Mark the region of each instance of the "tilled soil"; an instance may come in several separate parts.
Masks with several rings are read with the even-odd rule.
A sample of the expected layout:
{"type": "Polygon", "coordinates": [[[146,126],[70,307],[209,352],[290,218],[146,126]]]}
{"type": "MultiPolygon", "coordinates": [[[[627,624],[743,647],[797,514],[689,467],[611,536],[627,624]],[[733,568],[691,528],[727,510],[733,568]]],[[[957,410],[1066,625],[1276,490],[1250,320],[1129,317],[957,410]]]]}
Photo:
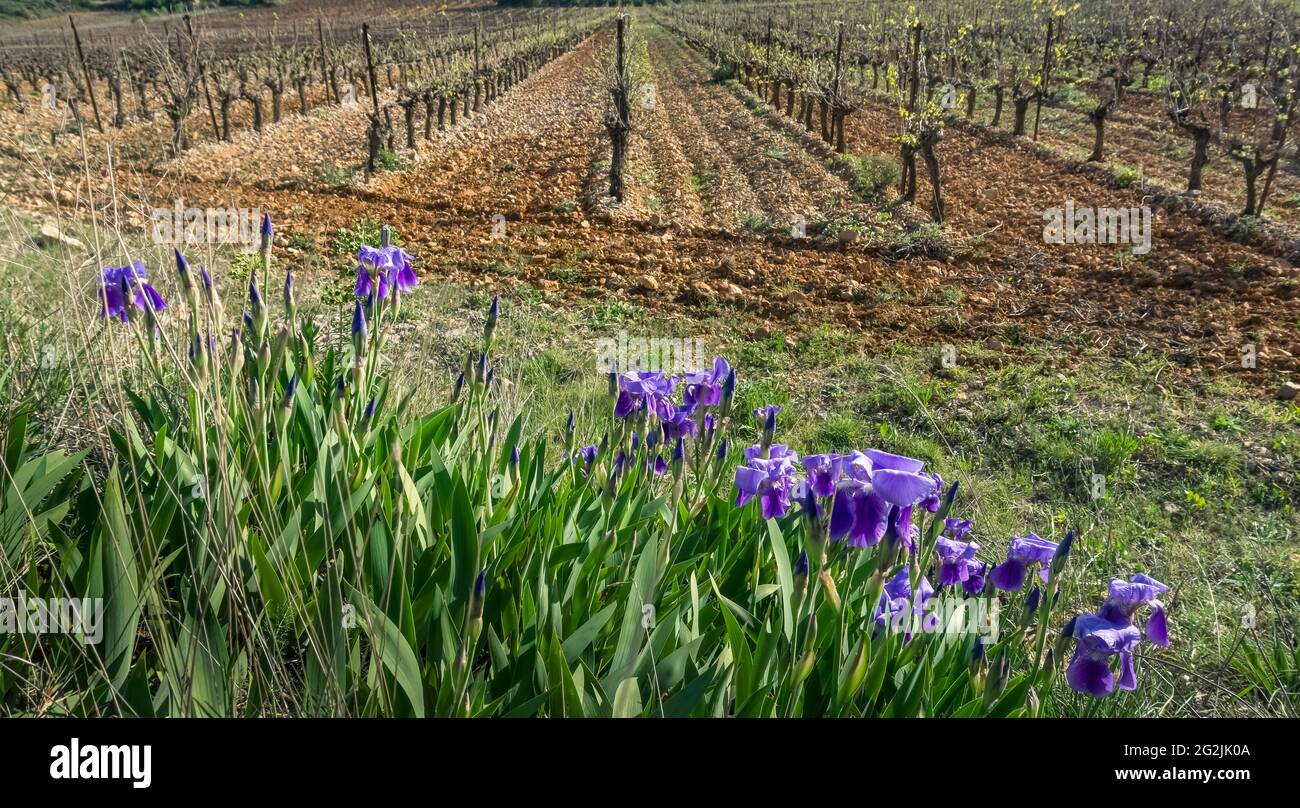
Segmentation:
{"type": "MultiPolygon", "coordinates": [[[[1025,317],[1046,319],[1057,329],[1118,330],[1128,346],[1165,349],[1189,365],[1225,370],[1237,364],[1241,347],[1250,342],[1267,351],[1274,370],[1299,371],[1300,341],[1295,267],[1218,236],[1187,214],[1163,211],[1136,190],[1111,188],[1086,175],[1068,173],[1012,144],[1000,143],[950,127],[938,149],[948,216],[946,224],[971,236],[982,235],[984,258],[969,258],[1001,273],[1015,289],[1006,299],[1018,299],[1025,317]],[[1068,199],[1078,206],[1126,208],[1143,205],[1153,206],[1152,250],[1138,260],[1123,246],[1104,244],[1046,244],[1043,237],[1045,210],[1063,207],[1068,199]]],[[[881,103],[859,110],[845,123],[850,150],[892,152],[897,134],[897,112],[881,103]]],[[[922,169],[917,200],[924,198],[926,177],[922,169]]]]}
{"type": "MultiPolygon", "coordinates": [[[[1148,93],[1131,92],[1125,95],[1106,125],[1103,157],[1106,162],[1137,168],[1147,177],[1173,188],[1185,188],[1191,160],[1191,141],[1172,128],[1160,99],[1148,93]]],[[[1044,107],[1039,139],[1083,160],[1092,152],[1094,129],[1083,110],[1044,107]]],[[[1202,192],[1205,197],[1221,202],[1235,213],[1244,207],[1245,187],[1241,166],[1218,144],[1211,146],[1210,161],[1203,170],[1202,192]]],[[[1279,164],[1266,209],[1267,216],[1300,229],[1300,205],[1291,200],[1300,199],[1300,164],[1296,157],[1296,144],[1293,134],[1279,164]]]]}
{"type": "MultiPolygon", "coordinates": [[[[733,86],[712,82],[709,63],[674,37],[647,24],[646,50],[656,105],[634,111],[628,202],[618,208],[590,201],[609,155],[604,122],[610,34],[605,30],[543,67],[484,111],[405,156],[407,169],[380,174],[360,188],[314,184],[308,167],[340,161],[363,143],[349,128],[351,111],[337,109],[270,127],[266,135],[205,148],[164,169],[118,165],[119,194],[224,207],[260,207],[275,216],[278,240],[309,233],[325,251],[329,234],[367,219],[393,224],[423,275],[455,280],[497,291],[527,282],[557,303],[615,296],[658,309],[693,314],[735,312],[744,334],[841,322],[875,350],[897,342],[918,346],[983,342],[1014,354],[1025,340],[1044,336],[1062,345],[1102,347],[1119,356],[1136,349],[1164,351],[1175,359],[1174,372],[1228,372],[1246,343],[1257,345],[1260,370],[1249,378],[1261,391],[1300,373],[1296,269],[1216,236],[1187,215],[1156,213],[1152,253],[1138,261],[1115,245],[1054,245],[1043,243],[1043,211],[1065,203],[1117,206],[1135,205],[1133,194],[1060,169],[1020,149],[951,128],[939,148],[951,241],[965,249],[958,257],[889,259],[890,251],[821,239],[759,234],[739,220],[749,213],[787,222],[793,215],[871,215],[875,210],[851,201],[844,181],[779,125],[781,113],[760,106],[733,86]],[[277,167],[276,146],[310,143],[295,157],[300,173],[277,167]],[[240,170],[202,169],[224,163],[240,170]]],[[[894,153],[897,113],[874,105],[853,114],[846,123],[850,150],[894,153]]],[[[925,218],[924,210],[894,210],[894,221],[925,218]]]]}

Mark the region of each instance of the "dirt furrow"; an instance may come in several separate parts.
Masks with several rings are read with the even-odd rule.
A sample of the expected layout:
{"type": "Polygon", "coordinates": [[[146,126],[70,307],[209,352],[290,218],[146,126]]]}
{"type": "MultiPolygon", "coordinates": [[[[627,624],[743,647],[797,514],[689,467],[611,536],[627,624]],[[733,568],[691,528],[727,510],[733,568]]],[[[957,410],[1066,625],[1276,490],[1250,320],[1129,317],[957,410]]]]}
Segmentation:
{"type": "Polygon", "coordinates": [[[853,205],[853,195],[846,183],[792,139],[762,120],[763,116],[778,114],[752,96],[752,109],[740,101],[731,89],[708,79],[712,67],[702,57],[672,37],[667,36],[666,54],[676,69],[698,77],[699,106],[705,115],[716,121],[717,136],[742,168],[764,204],[762,212],[785,222],[800,214],[810,221],[853,205]]]}
{"type": "Polygon", "coordinates": [[[647,45],[659,102],[665,106],[673,142],[679,145],[693,169],[687,180],[688,186],[700,199],[701,216],[708,226],[726,230],[738,229],[741,213],[761,209],[761,201],[745,175],[724,146],[708,127],[709,117],[702,115],[697,103],[704,82],[697,76],[689,75],[670,62],[665,51],[665,38],[661,35],[652,35],[647,45]]]}

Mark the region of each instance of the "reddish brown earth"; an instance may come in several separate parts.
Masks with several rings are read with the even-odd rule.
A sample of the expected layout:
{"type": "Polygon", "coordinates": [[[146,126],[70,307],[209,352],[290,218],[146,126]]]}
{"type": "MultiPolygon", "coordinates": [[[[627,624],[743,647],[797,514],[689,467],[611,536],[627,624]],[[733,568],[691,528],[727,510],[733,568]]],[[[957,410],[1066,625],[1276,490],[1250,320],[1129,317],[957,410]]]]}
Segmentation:
{"type": "MultiPolygon", "coordinates": [[[[309,233],[324,252],[332,232],[367,218],[395,225],[422,273],[501,291],[526,280],[556,302],[619,296],[651,307],[688,312],[735,311],[746,330],[844,323],[875,349],[897,341],[920,346],[998,340],[1014,353],[1018,340],[1044,336],[1061,345],[1101,347],[1117,356],[1139,348],[1167,352],[1179,371],[1229,371],[1243,343],[1257,344],[1262,372],[1252,377],[1261,390],[1285,376],[1300,376],[1300,276],[1292,266],[1221,238],[1187,215],[1157,213],[1153,251],[1141,261],[1119,260],[1120,247],[1044,244],[1042,212],[1071,198],[1081,205],[1136,205],[1133,194],[1063,170],[1020,149],[951,128],[940,146],[951,241],[962,249],[959,257],[889,260],[879,243],[842,245],[829,240],[757,234],[737,219],[755,213],[785,225],[794,214],[873,216],[879,211],[850,199],[844,180],[770,111],[760,116],[747,108],[740,89],[711,82],[709,63],[671,35],[647,24],[640,27],[657,100],[653,109],[637,110],[627,202],[619,207],[599,198],[608,146],[602,123],[610,36],[605,31],[542,68],[492,107],[407,155],[409,168],[379,175],[362,187],[329,187],[313,179],[314,165],[359,159],[363,140],[347,111],[335,109],[226,144],[206,146],[171,164],[120,157],[114,175],[126,222],[143,223],[142,210],[182,197],[188,204],[260,207],[275,216],[279,240],[309,233]],[[504,240],[492,236],[496,214],[508,221],[504,240]],[[277,156],[290,144],[299,149],[291,162],[277,156]]],[[[40,158],[65,184],[54,192],[8,151],[0,163],[6,182],[22,185],[9,203],[48,213],[54,197],[66,211],[87,199],[83,173],[65,171],[83,153],[78,142],[40,158]]],[[[849,149],[893,153],[897,113],[873,106],[848,118],[849,149]]],[[[97,200],[105,198],[104,140],[89,134],[85,151],[97,200]]],[[[927,211],[905,207],[880,228],[885,241],[927,211]]],[[[129,145],[133,130],[108,136],[129,145]]]]}

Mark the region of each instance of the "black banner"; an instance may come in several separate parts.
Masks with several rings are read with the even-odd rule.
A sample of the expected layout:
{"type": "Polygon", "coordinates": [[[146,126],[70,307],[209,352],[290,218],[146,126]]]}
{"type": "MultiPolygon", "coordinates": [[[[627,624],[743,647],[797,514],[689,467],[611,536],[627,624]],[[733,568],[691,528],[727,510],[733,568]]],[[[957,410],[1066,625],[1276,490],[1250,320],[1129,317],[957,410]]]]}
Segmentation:
{"type": "Polygon", "coordinates": [[[565,780],[583,794],[604,781],[617,790],[635,782],[695,790],[699,777],[759,785],[778,775],[802,780],[817,773],[859,781],[869,767],[897,789],[911,781],[926,794],[948,786],[966,793],[1039,785],[1073,789],[1102,786],[1110,796],[1129,793],[1128,789],[1208,788],[1219,794],[1264,784],[1276,789],[1291,783],[1294,765],[1283,761],[1293,723],[1279,720],[887,720],[791,721],[765,720],[666,721],[428,720],[102,720],[0,719],[0,771],[6,788],[30,788],[42,793],[235,796],[275,793],[336,795],[415,787],[432,779],[501,791],[539,789],[551,794],[565,780]],[[660,778],[685,777],[677,786],[660,778]]]}

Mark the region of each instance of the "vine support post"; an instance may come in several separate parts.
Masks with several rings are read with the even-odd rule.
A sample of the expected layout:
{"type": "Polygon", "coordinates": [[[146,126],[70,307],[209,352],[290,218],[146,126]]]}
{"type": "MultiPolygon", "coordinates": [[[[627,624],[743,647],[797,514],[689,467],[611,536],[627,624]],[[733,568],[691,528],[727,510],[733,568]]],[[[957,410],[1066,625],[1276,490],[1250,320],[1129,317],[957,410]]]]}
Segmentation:
{"type": "MultiPolygon", "coordinates": [[[[331,94],[328,72],[327,56],[323,31],[323,23],[319,16],[317,22],[318,39],[321,59],[321,68],[322,82],[326,93],[331,94]]],[[[337,104],[339,101],[336,96],[335,101],[337,104]]]]}
{"type": "Polygon", "coordinates": [[[1039,123],[1043,98],[1047,91],[1050,78],[1051,58],[1051,52],[1054,30],[1054,20],[1049,17],[1048,24],[1042,72],[1042,83],[1037,94],[1033,135],[1031,140],[1038,142],[1039,123]]]}
{"type": "Polygon", "coordinates": [[[772,16],[770,11],[767,17],[767,21],[765,43],[766,52],[765,57],[765,77],[769,86],[766,95],[771,96],[771,86],[773,82],[772,45],[772,16]]]}
{"type": "Polygon", "coordinates": [[[362,35],[366,60],[368,82],[372,101],[373,113],[377,119],[380,115],[380,108],[378,100],[377,77],[375,65],[373,57],[368,23],[362,23],[362,35]]]}
{"type": "Polygon", "coordinates": [[[832,87],[832,110],[831,133],[837,153],[843,153],[845,149],[845,141],[843,129],[846,105],[842,96],[843,54],[845,35],[845,26],[843,21],[838,21],[838,26],[832,87]]]}
{"type": "Polygon", "coordinates": [[[185,14],[184,19],[189,37],[196,54],[196,66],[199,72],[214,135],[215,139],[220,140],[221,136],[209,87],[207,72],[203,63],[195,36],[190,14],[185,14]]]}
{"type": "Polygon", "coordinates": [[[923,27],[919,21],[913,26],[913,40],[909,71],[909,91],[907,111],[915,112],[916,101],[919,90],[919,53],[920,43],[923,27]]]}
{"type": "Polygon", "coordinates": [[[81,40],[72,15],[69,15],[69,20],[77,53],[87,87],[97,128],[100,133],[104,131],[101,120],[93,83],[82,46],[81,40]]]}
{"type": "Polygon", "coordinates": [[[624,194],[623,173],[627,147],[627,136],[631,127],[628,80],[626,60],[626,38],[629,15],[623,14],[617,18],[616,31],[616,48],[614,85],[611,89],[612,106],[607,123],[612,148],[609,179],[610,183],[610,195],[619,202],[623,201],[624,194]]]}

